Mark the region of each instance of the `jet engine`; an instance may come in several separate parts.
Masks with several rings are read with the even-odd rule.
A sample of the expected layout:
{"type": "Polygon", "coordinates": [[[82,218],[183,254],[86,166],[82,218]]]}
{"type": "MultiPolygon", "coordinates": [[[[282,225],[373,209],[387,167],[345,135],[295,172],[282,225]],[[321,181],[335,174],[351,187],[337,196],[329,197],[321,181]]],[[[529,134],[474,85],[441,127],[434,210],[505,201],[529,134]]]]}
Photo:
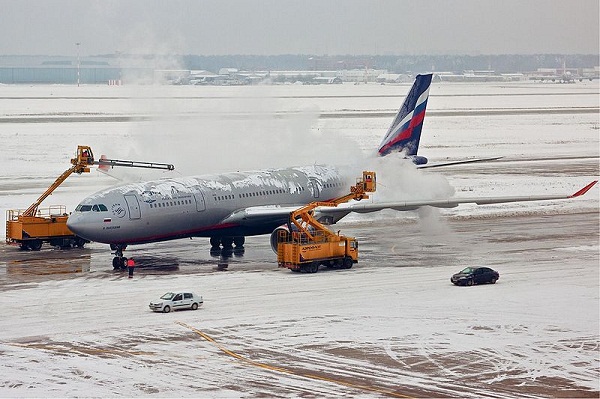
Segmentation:
{"type": "Polygon", "coordinates": [[[270,240],[271,247],[274,253],[277,254],[278,244],[278,238],[281,231],[284,231],[286,234],[286,240],[287,240],[290,233],[289,229],[287,225],[283,225],[278,227],[271,233],[270,240]]]}
{"type": "MultiPolygon", "coordinates": [[[[274,253],[277,254],[278,246],[279,235],[281,231],[284,231],[286,235],[283,241],[288,241],[290,237],[289,238],[290,231],[287,224],[285,224],[278,227],[271,233],[270,240],[271,247],[274,253]]],[[[315,230],[313,226],[307,226],[307,230],[313,234],[314,234],[315,230]]],[[[297,225],[291,224],[292,231],[297,232],[299,228],[295,226],[297,225]]]]}

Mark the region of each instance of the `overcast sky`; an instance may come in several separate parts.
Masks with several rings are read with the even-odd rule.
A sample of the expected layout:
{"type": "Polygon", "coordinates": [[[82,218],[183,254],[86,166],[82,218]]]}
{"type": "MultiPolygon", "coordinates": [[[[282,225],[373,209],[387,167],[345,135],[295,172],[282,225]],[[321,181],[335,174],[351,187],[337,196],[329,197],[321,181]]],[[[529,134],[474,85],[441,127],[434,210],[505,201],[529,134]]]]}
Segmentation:
{"type": "Polygon", "coordinates": [[[133,53],[217,55],[234,54],[251,54],[262,55],[295,54],[337,55],[344,54],[393,55],[416,54],[529,54],[534,53],[599,54],[599,0],[296,0],[206,0],[0,0],[0,55],[73,55],[77,52],[75,43],[80,42],[80,55],[110,54],[118,51],[133,53]]]}

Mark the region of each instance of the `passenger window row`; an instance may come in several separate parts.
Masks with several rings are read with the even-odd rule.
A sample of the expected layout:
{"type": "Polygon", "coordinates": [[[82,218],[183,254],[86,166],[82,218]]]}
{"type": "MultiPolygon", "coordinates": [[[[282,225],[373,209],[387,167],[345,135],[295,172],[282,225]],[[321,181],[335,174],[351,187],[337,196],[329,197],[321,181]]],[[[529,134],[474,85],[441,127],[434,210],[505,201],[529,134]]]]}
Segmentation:
{"type": "Polygon", "coordinates": [[[239,194],[239,198],[245,198],[259,196],[265,196],[267,195],[282,194],[286,192],[282,189],[277,189],[275,190],[270,190],[257,192],[245,193],[239,194]]]}
{"type": "Polygon", "coordinates": [[[151,203],[149,204],[150,208],[161,208],[177,206],[185,205],[193,203],[189,200],[185,199],[186,200],[167,201],[163,202],[151,203]]]}
{"type": "MultiPolygon", "coordinates": [[[[280,194],[286,193],[286,191],[282,189],[277,189],[275,190],[271,190],[255,192],[245,193],[238,194],[238,198],[247,198],[254,197],[271,195],[280,194]]],[[[221,196],[215,196],[213,197],[215,201],[220,201],[234,199],[234,195],[223,195],[221,196]]],[[[324,188],[329,188],[338,187],[342,186],[342,183],[339,182],[335,183],[328,183],[324,184],[324,188]]],[[[305,186],[300,188],[299,192],[302,192],[306,190],[305,186]]]]}
{"type": "MultiPolygon", "coordinates": [[[[280,194],[282,194],[286,192],[282,189],[278,189],[274,190],[270,190],[257,192],[244,193],[238,194],[238,198],[246,198],[271,195],[280,194]]],[[[233,195],[224,195],[222,196],[215,196],[214,199],[216,201],[221,201],[226,200],[233,199],[236,197],[233,195]]]]}

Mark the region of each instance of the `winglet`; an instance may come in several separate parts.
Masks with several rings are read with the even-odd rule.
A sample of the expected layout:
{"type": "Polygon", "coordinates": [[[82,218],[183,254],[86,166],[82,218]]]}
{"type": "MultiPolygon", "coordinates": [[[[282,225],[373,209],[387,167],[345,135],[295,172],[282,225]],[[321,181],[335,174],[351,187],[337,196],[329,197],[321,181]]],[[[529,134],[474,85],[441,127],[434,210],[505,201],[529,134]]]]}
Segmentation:
{"type": "Polygon", "coordinates": [[[598,181],[597,179],[578,191],[569,197],[570,198],[572,198],[584,195],[584,194],[592,188],[598,181]]]}

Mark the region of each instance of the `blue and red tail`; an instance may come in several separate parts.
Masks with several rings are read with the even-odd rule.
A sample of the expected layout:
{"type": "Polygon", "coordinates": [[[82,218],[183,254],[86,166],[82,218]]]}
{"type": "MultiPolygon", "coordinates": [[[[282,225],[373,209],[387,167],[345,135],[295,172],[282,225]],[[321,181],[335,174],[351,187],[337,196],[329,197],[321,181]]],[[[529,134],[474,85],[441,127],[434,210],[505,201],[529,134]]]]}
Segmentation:
{"type": "Polygon", "coordinates": [[[427,158],[417,155],[420,138],[432,79],[432,74],[427,74],[423,75],[417,75],[414,83],[404,102],[387,132],[379,147],[378,151],[379,155],[384,156],[395,151],[404,151],[407,157],[413,161],[417,165],[427,163],[427,158]]]}

